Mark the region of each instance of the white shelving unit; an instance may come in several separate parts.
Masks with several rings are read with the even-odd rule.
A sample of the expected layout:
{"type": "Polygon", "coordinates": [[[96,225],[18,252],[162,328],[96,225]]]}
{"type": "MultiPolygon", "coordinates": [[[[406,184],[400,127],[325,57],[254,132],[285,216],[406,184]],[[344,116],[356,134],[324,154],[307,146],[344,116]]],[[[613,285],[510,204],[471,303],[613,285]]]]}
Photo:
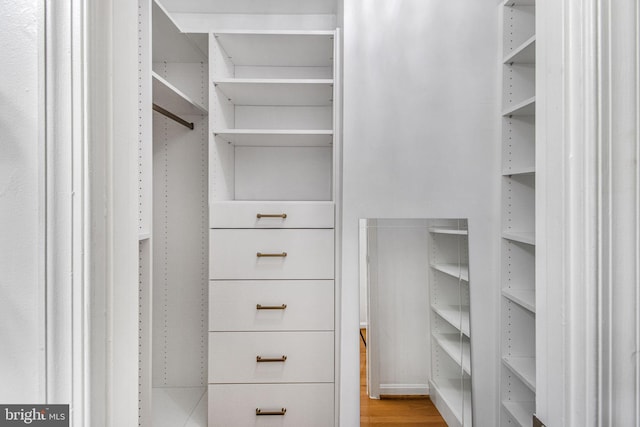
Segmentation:
{"type": "Polygon", "coordinates": [[[431,379],[430,384],[431,398],[449,426],[472,426],[471,377],[471,346],[468,250],[468,234],[466,220],[434,220],[429,229],[430,297],[431,315],[431,379]]]}
{"type": "Polygon", "coordinates": [[[138,30],[139,72],[139,188],[140,248],[139,253],[140,281],[139,285],[140,333],[139,426],[207,426],[206,414],[207,332],[208,206],[207,202],[208,68],[206,38],[183,34],[161,4],[155,0],[138,0],[139,12],[138,30]]]}
{"type": "Polygon", "coordinates": [[[499,370],[501,376],[500,387],[501,403],[500,426],[531,427],[535,408],[535,201],[536,196],[535,133],[535,111],[536,107],[535,76],[536,57],[535,0],[506,0],[503,5],[503,52],[502,166],[501,170],[502,188],[501,282],[500,286],[501,304],[501,350],[502,358],[499,370]]]}

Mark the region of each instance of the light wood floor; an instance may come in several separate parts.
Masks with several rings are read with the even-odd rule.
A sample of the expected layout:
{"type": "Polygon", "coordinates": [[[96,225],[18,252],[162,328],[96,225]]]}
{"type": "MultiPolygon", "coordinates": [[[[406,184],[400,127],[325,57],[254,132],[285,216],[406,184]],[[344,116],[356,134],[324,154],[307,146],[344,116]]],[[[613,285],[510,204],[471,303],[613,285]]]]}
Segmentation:
{"type": "MultiPolygon", "coordinates": [[[[375,426],[378,427],[390,426],[395,427],[448,427],[442,418],[436,408],[428,397],[383,399],[377,400],[369,398],[366,391],[366,349],[361,339],[360,342],[360,375],[361,427],[375,426]]],[[[366,337],[366,331],[362,330],[363,335],[366,337]]]]}

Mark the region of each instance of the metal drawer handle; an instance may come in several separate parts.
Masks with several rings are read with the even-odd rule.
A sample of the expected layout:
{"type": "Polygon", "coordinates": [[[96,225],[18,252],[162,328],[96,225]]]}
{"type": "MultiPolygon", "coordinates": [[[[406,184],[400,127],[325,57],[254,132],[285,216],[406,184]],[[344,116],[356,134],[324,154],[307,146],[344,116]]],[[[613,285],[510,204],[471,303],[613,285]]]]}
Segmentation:
{"type": "Polygon", "coordinates": [[[278,214],[262,214],[258,213],[257,216],[258,219],[265,218],[280,218],[285,219],[287,218],[287,214],[286,213],[278,214]]]}
{"type": "Polygon", "coordinates": [[[283,357],[277,358],[264,358],[261,356],[256,356],[256,360],[258,363],[273,362],[284,362],[287,360],[287,356],[285,355],[281,356],[283,357]]]}
{"type": "Polygon", "coordinates": [[[258,258],[265,257],[287,257],[287,253],[286,252],[278,253],[265,253],[257,252],[257,256],[258,258]]]}
{"type": "Polygon", "coordinates": [[[256,408],[256,416],[284,416],[286,413],[286,408],[282,408],[278,411],[264,411],[260,408],[256,408]]]}
{"type": "Polygon", "coordinates": [[[257,304],[256,307],[257,310],[283,310],[287,308],[287,305],[285,304],[280,305],[282,306],[264,306],[260,304],[257,304]]]}

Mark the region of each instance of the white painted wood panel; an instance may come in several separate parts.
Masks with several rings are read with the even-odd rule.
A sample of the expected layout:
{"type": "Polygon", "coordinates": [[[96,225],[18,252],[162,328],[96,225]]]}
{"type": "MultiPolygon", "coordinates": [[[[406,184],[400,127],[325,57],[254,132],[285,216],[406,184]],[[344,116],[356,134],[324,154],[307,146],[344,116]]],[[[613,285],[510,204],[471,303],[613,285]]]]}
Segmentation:
{"type": "Polygon", "coordinates": [[[209,404],[209,427],[249,426],[262,427],[330,427],[334,425],[334,384],[248,384],[246,385],[210,385],[208,394],[209,404]],[[286,414],[282,416],[256,416],[256,409],[267,410],[280,410],[286,408],[286,414]]]}
{"type": "Polygon", "coordinates": [[[334,228],[334,202],[276,202],[228,201],[226,202],[211,202],[210,207],[210,228],[334,228]],[[286,215],[286,218],[277,218],[266,217],[258,218],[258,214],[265,215],[286,215]]]}
{"type": "Polygon", "coordinates": [[[249,78],[245,79],[235,78],[214,78],[213,81],[217,89],[235,105],[250,105],[257,106],[261,105],[308,106],[320,106],[331,105],[333,98],[333,79],[279,79],[249,78]]]}
{"type": "Polygon", "coordinates": [[[209,383],[226,383],[230,384],[247,383],[332,383],[334,376],[334,332],[209,332],[209,383]],[[287,359],[279,362],[258,362],[257,357],[264,359],[287,359]]]}
{"type": "Polygon", "coordinates": [[[331,279],[322,281],[210,281],[209,300],[209,331],[328,331],[334,329],[334,283],[331,279]]]}
{"type": "Polygon", "coordinates": [[[332,189],[333,151],[332,147],[235,147],[235,170],[235,200],[332,200],[332,189]]]}
{"type": "Polygon", "coordinates": [[[334,231],[322,229],[312,230],[261,230],[235,230],[213,229],[210,233],[210,262],[209,275],[212,280],[245,279],[334,279],[334,231]],[[257,253],[268,254],[287,254],[282,257],[258,257],[257,253]]]}

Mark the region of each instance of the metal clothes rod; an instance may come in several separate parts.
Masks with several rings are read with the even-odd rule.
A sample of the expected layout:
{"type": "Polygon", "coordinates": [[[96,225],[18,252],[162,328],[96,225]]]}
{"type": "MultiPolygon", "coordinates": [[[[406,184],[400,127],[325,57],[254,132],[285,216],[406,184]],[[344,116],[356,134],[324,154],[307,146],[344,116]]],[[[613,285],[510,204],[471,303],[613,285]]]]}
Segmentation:
{"type": "Polygon", "coordinates": [[[185,120],[170,112],[161,107],[154,103],[153,106],[153,110],[167,117],[188,128],[192,130],[194,129],[194,124],[185,120]]]}

